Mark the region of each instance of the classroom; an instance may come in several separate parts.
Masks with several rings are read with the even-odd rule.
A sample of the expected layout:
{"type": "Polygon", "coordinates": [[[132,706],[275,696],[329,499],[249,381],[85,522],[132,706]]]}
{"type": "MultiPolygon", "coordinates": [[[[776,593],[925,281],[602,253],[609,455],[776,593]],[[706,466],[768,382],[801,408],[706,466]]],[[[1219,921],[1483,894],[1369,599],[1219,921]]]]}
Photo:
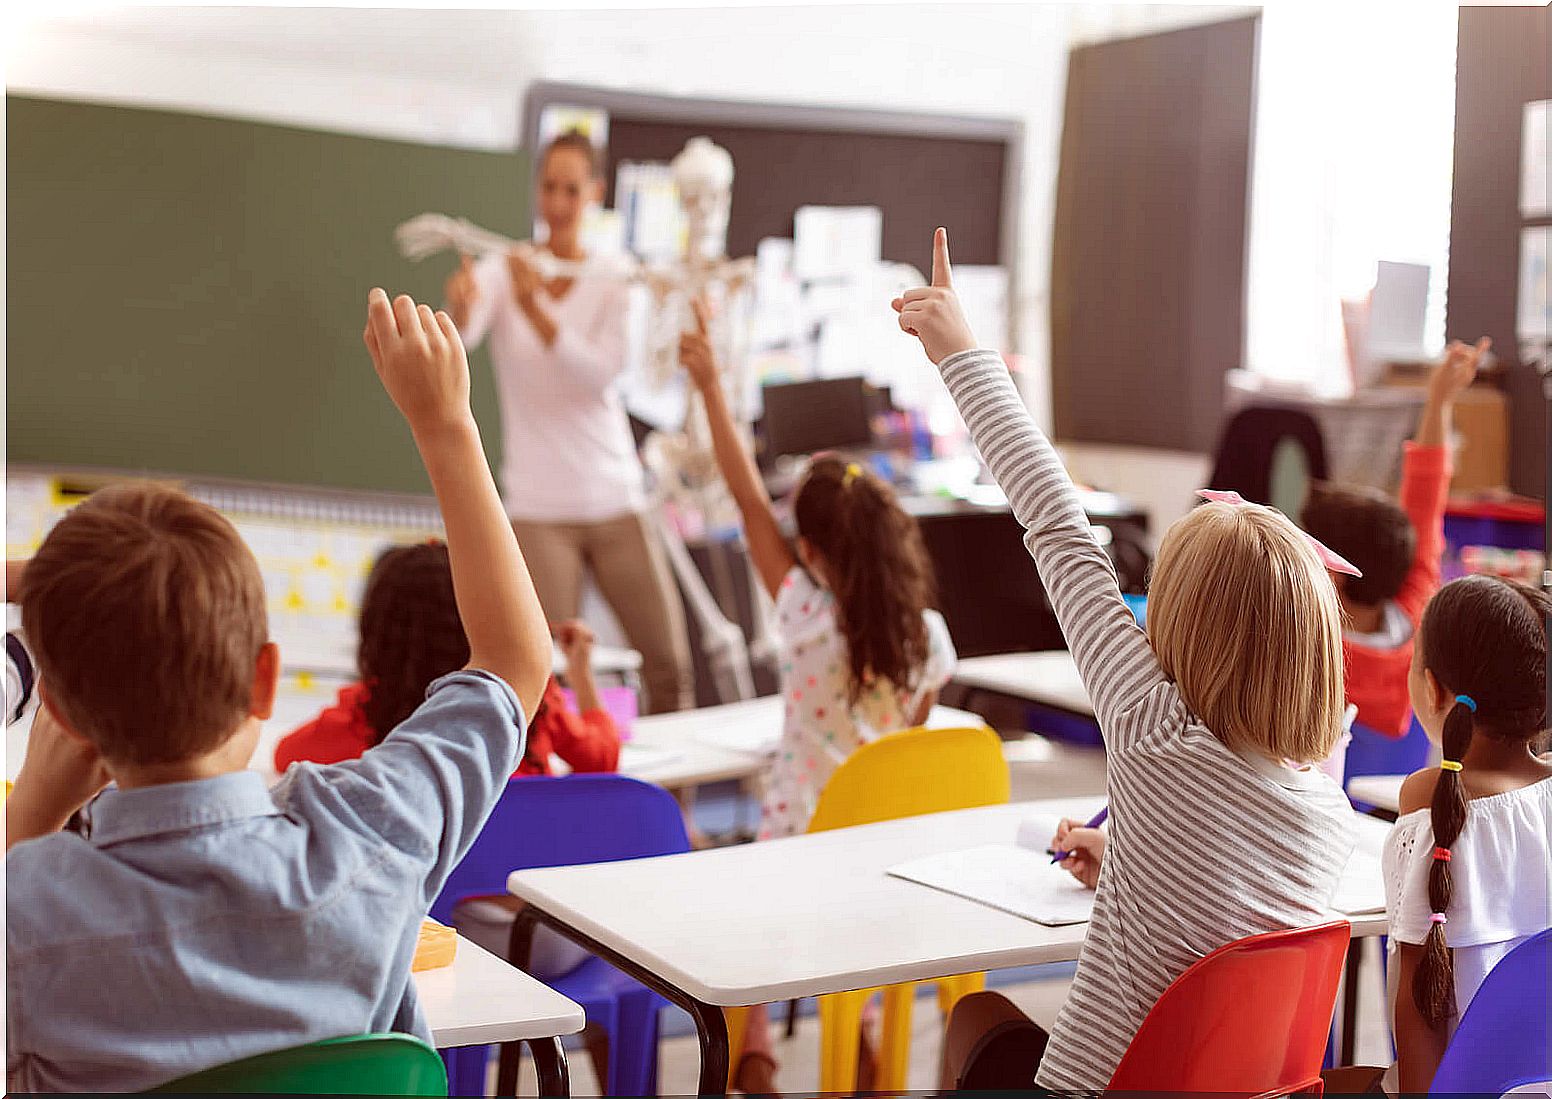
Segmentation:
{"type": "Polygon", "coordinates": [[[6,39],[6,1054],[8,1091],[424,1095],[1535,1095],[1552,1090],[1552,280],[1552,7],[1479,4],[696,0],[478,6],[138,5],[81,1],[10,13],[6,39]]]}

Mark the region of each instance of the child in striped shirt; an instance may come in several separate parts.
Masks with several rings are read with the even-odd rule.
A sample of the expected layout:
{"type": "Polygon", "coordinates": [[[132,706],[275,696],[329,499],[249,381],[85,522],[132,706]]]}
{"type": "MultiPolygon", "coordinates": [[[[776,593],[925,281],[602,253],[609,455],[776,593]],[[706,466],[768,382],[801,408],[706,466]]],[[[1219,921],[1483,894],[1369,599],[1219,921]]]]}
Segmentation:
{"type": "MultiPolygon", "coordinates": [[[[1058,454],[1032,420],[997,352],[978,349],[952,288],[945,231],[937,230],[932,283],[894,300],[901,328],[917,337],[943,376],[978,447],[1012,506],[1091,698],[1107,746],[1110,828],[1090,925],[1075,979],[1049,1039],[1030,1022],[1025,1060],[1010,1079],[955,1079],[964,1086],[1038,1088],[1068,1093],[1104,1090],[1133,1036],[1165,988],[1199,958],[1243,936],[1322,922],[1355,841],[1352,811],[1338,785],[1312,765],[1329,755],[1342,732],[1343,694],[1340,607],[1320,552],[1287,518],[1265,507],[1217,502],[1200,506],[1166,533],[1155,565],[1145,634],[1121,598],[1113,566],[1096,541],[1058,454]]],[[[962,1000],[950,1022],[949,1048],[971,1048],[962,1031],[987,1008],[985,992],[962,1000]]]]}

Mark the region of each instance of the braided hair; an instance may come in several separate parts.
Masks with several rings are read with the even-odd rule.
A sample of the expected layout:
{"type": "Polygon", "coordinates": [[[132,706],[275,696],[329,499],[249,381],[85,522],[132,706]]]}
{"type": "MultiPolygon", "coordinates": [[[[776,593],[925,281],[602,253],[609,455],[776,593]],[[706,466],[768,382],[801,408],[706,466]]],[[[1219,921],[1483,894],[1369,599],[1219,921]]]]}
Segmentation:
{"type": "Polygon", "coordinates": [[[819,552],[826,564],[828,581],[836,601],[838,627],[846,641],[850,668],[849,702],[856,704],[864,689],[880,678],[890,681],[898,690],[914,690],[928,656],[929,641],[923,613],[933,599],[933,576],[916,521],[901,508],[890,486],[858,467],[828,456],[815,459],[793,502],[797,532],[819,552]]]}
{"type": "Polygon", "coordinates": [[[424,702],[427,687],[437,678],[468,665],[470,650],[455,600],[448,548],[443,542],[393,547],[378,556],[368,580],[360,616],[359,673],[368,690],[363,709],[375,746],[424,702]]]}
{"type": "MultiPolygon", "coordinates": [[[[1442,740],[1443,768],[1433,790],[1430,812],[1436,852],[1428,874],[1428,897],[1432,914],[1445,916],[1452,899],[1452,880],[1448,852],[1460,835],[1467,817],[1467,803],[1458,766],[1477,734],[1507,741],[1533,741],[1546,726],[1546,616],[1552,612],[1552,601],[1543,593],[1520,583],[1488,576],[1468,576],[1446,585],[1431,599],[1422,621],[1419,640],[1422,665],[1455,700],[1445,719],[1442,740]]],[[[1437,1030],[1456,1014],[1452,959],[1441,919],[1435,918],[1428,931],[1410,991],[1422,1019],[1437,1030]]]]}

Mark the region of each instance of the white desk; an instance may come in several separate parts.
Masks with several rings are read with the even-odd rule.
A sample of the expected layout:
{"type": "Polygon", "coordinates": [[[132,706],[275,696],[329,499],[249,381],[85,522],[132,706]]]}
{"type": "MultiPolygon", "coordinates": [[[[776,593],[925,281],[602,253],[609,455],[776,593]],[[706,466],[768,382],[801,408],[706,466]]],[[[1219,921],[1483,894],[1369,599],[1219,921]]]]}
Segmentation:
{"type": "Polygon", "coordinates": [[[952,678],[957,684],[1051,706],[1091,719],[1094,715],[1093,707],[1070,652],[1064,651],[1013,653],[961,659],[952,678]]]}
{"type": "Polygon", "coordinates": [[[443,1048],[548,1038],[580,1032],[586,1022],[581,1006],[460,935],[452,965],[411,974],[436,1047],[443,1048]]]}
{"type": "Polygon", "coordinates": [[[1391,813],[1399,813],[1399,796],[1401,786],[1408,775],[1369,775],[1355,777],[1347,781],[1347,791],[1352,798],[1391,813]]]}
{"type": "MultiPolygon", "coordinates": [[[[1086,818],[1103,800],[1095,797],[1023,803],[919,817],[780,840],[628,862],[513,872],[509,890],[530,903],[519,917],[525,924],[548,923],[662,993],[695,1018],[702,1047],[701,1094],[720,1093],[726,1082],[728,1041],[720,1009],[984,970],[1075,960],[1087,926],[1046,927],[959,897],[890,877],[885,869],[907,859],[1013,840],[1019,820],[1034,813],[1086,818]]],[[[1360,848],[1377,856],[1389,826],[1365,817],[1359,823],[1360,848]]],[[[1387,919],[1382,914],[1349,916],[1355,936],[1384,934],[1387,919]]]]}
{"type": "MultiPolygon", "coordinates": [[[[620,759],[620,772],[671,789],[676,789],[750,778],[765,771],[779,744],[783,719],[783,705],[780,696],[773,695],[706,708],[638,718],[620,759]]],[[[927,721],[928,727],[982,727],[985,722],[976,714],[941,706],[934,708],[927,721]]]]}

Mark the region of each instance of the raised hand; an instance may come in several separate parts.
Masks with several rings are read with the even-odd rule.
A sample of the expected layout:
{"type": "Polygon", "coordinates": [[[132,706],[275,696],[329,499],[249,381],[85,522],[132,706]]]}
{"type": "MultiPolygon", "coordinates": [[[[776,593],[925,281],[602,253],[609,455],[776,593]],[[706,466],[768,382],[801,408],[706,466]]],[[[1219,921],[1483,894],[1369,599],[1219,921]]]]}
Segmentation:
{"type": "Polygon", "coordinates": [[[1436,368],[1429,380],[1427,397],[1414,439],[1415,444],[1426,446],[1444,446],[1450,442],[1452,413],[1455,400],[1470,385],[1491,345],[1491,340],[1483,336],[1473,347],[1456,340],[1446,349],[1444,361],[1436,368]]]}
{"type": "Polygon", "coordinates": [[[927,287],[910,290],[891,302],[898,315],[901,329],[919,339],[930,361],[937,365],[956,352],[975,348],[977,344],[953,289],[946,230],[940,227],[935,232],[931,284],[927,287]]]}
{"type": "Polygon", "coordinates": [[[369,293],[367,324],[362,335],[382,384],[416,435],[448,426],[467,426],[473,421],[469,403],[470,377],[464,348],[452,318],[402,294],[390,301],[385,291],[376,287],[369,293]]]}
{"type": "Polygon", "coordinates": [[[711,314],[710,305],[704,297],[696,297],[691,303],[695,321],[695,330],[681,334],[679,345],[679,360],[698,389],[704,391],[717,384],[717,366],[709,335],[709,326],[711,314]]]}
{"type": "Polygon", "coordinates": [[[1459,341],[1452,341],[1446,349],[1444,361],[1435,369],[1429,381],[1429,399],[1439,402],[1451,402],[1472,383],[1491,345],[1490,337],[1482,337],[1472,346],[1459,341]]]}
{"type": "Polygon", "coordinates": [[[595,640],[594,632],[583,621],[574,619],[563,622],[554,628],[554,637],[569,665],[573,669],[590,667],[590,656],[595,640]]]}
{"type": "Polygon", "coordinates": [[[465,253],[461,258],[460,265],[447,279],[444,288],[444,298],[448,312],[458,324],[466,324],[473,308],[479,299],[480,293],[474,274],[472,259],[465,253]]]}

